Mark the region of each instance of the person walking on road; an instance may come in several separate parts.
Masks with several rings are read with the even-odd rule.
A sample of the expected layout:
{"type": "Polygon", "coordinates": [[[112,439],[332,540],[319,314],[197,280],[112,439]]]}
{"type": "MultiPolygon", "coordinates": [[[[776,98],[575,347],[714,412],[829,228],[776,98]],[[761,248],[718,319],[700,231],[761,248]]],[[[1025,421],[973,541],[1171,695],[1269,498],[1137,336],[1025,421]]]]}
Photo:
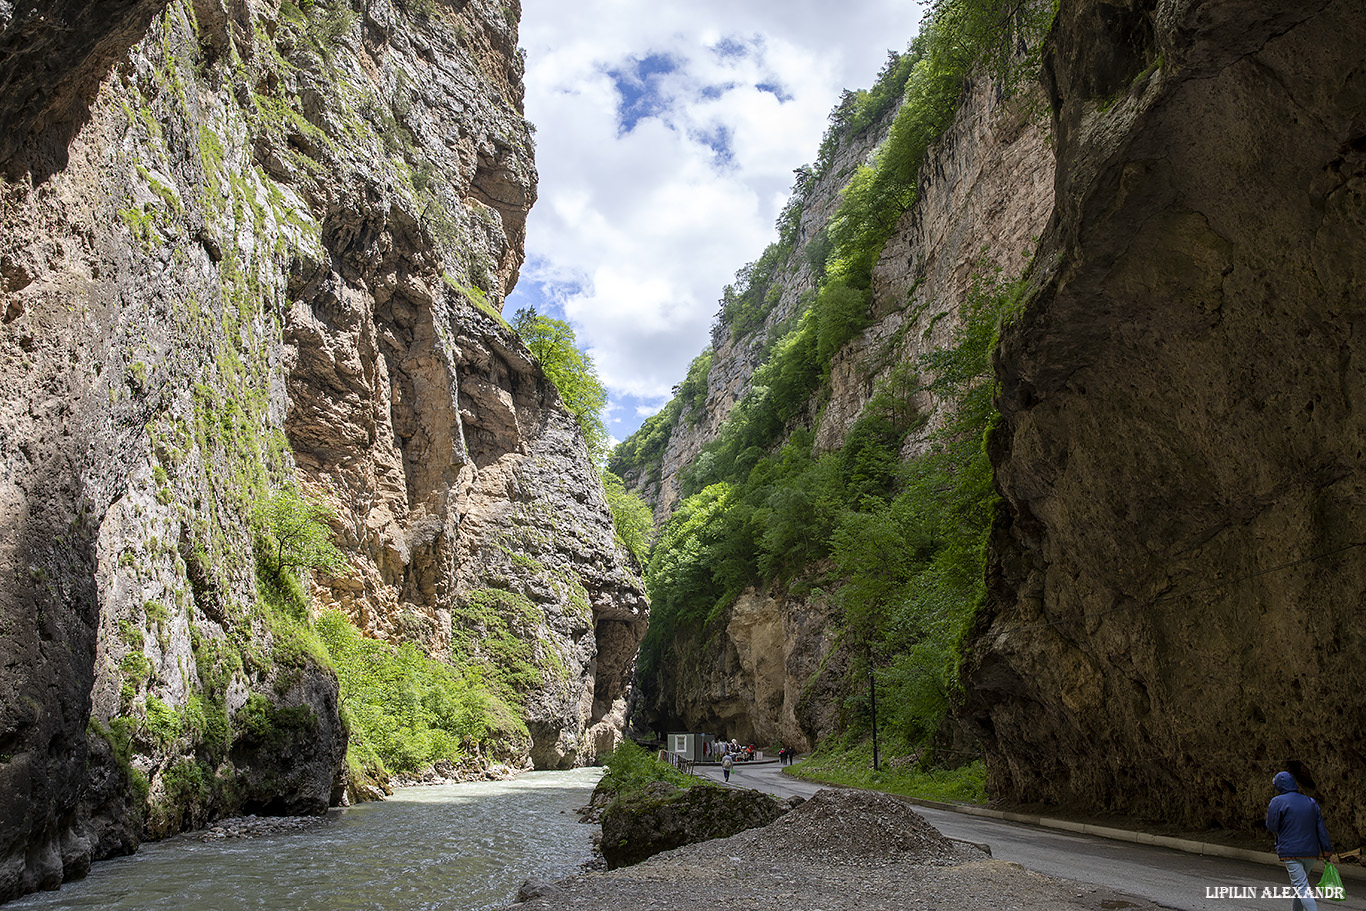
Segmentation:
{"type": "Polygon", "coordinates": [[[731,756],[728,752],[722,759],[721,764],[724,779],[727,783],[730,777],[733,761],[731,756]]]}
{"type": "Polygon", "coordinates": [[[1274,776],[1273,784],[1277,792],[1270,802],[1267,810],[1266,827],[1275,836],[1277,854],[1287,869],[1295,894],[1292,903],[1292,911],[1317,911],[1317,905],[1308,876],[1315,861],[1320,857],[1326,859],[1332,856],[1332,846],[1317,801],[1299,792],[1297,783],[1291,772],[1283,771],[1274,776]]]}

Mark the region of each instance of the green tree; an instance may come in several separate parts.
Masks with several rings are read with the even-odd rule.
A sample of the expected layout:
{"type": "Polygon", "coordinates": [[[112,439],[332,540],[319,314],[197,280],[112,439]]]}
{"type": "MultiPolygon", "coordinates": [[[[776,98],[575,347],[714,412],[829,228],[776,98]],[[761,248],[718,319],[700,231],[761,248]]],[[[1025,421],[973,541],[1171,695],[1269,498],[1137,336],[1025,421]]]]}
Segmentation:
{"type": "Polygon", "coordinates": [[[338,576],[348,568],[348,560],[333,543],[330,523],[335,517],[331,509],[322,501],[304,496],[294,487],[284,487],[254,507],[252,515],[261,555],[275,574],[282,577],[289,570],[318,570],[338,576]]]}
{"type": "Polygon", "coordinates": [[[609,471],[604,470],[601,475],[607,502],[612,514],[617,541],[627,549],[641,566],[645,565],[654,533],[653,515],[649,507],[641,497],[626,489],[621,478],[609,471]]]}
{"type": "Polygon", "coordinates": [[[602,417],[607,401],[606,389],[598,376],[591,356],[577,347],[575,333],[568,323],[540,315],[534,308],[522,308],[517,311],[511,324],[540,363],[546,375],[556,387],[563,402],[575,417],[595,464],[601,465],[606,459],[608,436],[602,417]]]}

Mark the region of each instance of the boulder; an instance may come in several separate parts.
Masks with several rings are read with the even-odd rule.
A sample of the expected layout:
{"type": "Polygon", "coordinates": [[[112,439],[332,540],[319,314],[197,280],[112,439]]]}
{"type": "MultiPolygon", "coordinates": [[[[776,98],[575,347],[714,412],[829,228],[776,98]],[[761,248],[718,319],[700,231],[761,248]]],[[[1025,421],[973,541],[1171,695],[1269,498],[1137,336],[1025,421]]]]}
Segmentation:
{"type": "Polygon", "coordinates": [[[705,785],[682,788],[663,782],[656,782],[634,795],[613,802],[602,816],[602,851],[609,869],[632,865],[656,854],[692,843],[731,836],[750,829],[769,825],[791,809],[787,803],[756,790],[728,789],[705,785]]]}

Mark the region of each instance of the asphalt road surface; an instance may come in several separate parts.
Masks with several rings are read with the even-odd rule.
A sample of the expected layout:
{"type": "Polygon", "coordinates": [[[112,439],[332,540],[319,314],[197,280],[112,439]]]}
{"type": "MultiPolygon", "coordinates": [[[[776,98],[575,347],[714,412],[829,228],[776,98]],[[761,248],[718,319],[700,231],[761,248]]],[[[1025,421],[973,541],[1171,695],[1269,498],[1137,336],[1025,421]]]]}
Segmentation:
{"type": "MultiPolygon", "coordinates": [[[[1189,854],[1165,848],[1139,845],[917,806],[917,811],[950,838],[989,845],[993,857],[1051,876],[1105,886],[1179,911],[1238,911],[1259,909],[1290,911],[1292,899],[1264,895],[1263,889],[1278,890],[1290,884],[1282,867],[1189,854]]],[[[731,776],[730,786],[753,788],[780,796],[811,796],[823,786],[783,775],[777,764],[739,765],[731,776]]],[[[1346,901],[1319,901],[1320,911],[1366,911],[1366,880],[1345,877],[1346,901]]],[[[720,782],[723,775],[718,767],[696,766],[695,774],[720,782]]]]}

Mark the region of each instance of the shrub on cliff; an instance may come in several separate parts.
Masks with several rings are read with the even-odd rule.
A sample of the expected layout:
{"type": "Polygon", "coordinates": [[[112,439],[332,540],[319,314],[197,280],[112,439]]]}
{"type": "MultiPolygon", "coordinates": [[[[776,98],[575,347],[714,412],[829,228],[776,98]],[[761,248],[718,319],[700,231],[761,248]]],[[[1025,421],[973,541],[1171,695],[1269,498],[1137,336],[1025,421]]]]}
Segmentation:
{"type": "Polygon", "coordinates": [[[648,558],[648,552],[654,536],[653,516],[649,507],[641,497],[626,489],[621,478],[609,471],[602,471],[601,477],[607,502],[612,515],[616,541],[628,550],[640,566],[644,566],[648,558]]]}
{"type": "Polygon", "coordinates": [[[253,525],[257,536],[258,556],[277,577],[291,571],[316,570],[337,574],[347,567],[346,559],[333,543],[330,523],[334,517],[332,510],[321,501],[304,496],[296,488],[284,487],[255,505],[252,512],[253,525]]]}
{"type": "Polygon", "coordinates": [[[458,669],[422,654],[412,642],[398,646],[365,637],[338,611],[326,611],[315,625],[331,656],[339,678],[342,705],[353,737],[361,752],[372,751],[390,771],[417,771],[440,762],[458,763],[470,756],[478,743],[484,755],[515,754],[529,736],[525,725],[512,708],[491,692],[473,668],[458,669]]]}
{"type": "Polygon", "coordinates": [[[595,790],[595,803],[600,795],[610,799],[630,796],[657,782],[665,782],[680,787],[689,787],[696,784],[707,784],[704,780],[681,772],[672,765],[659,759],[648,750],[630,741],[623,741],[604,760],[606,771],[595,790]]]}

